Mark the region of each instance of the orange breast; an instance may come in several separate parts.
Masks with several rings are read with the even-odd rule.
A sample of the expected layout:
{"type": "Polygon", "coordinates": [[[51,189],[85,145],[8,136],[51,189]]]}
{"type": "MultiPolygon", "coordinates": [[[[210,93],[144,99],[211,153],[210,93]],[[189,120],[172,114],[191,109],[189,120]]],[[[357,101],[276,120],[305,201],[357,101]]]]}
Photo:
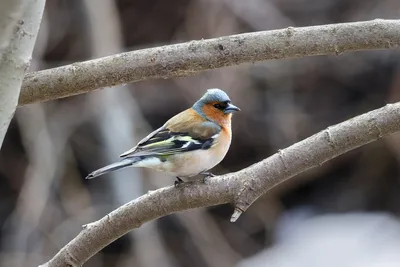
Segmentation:
{"type": "Polygon", "coordinates": [[[216,144],[211,148],[213,154],[214,152],[215,154],[215,156],[221,161],[225,156],[230,147],[232,134],[231,133],[231,128],[229,127],[222,127],[222,128],[221,132],[216,140],[216,144]]]}
{"type": "Polygon", "coordinates": [[[211,104],[204,105],[202,109],[203,113],[210,119],[212,120],[220,126],[223,127],[230,128],[231,126],[231,119],[232,115],[231,113],[227,114],[224,114],[224,112],[215,108],[213,105],[213,103],[209,103],[211,104]]]}

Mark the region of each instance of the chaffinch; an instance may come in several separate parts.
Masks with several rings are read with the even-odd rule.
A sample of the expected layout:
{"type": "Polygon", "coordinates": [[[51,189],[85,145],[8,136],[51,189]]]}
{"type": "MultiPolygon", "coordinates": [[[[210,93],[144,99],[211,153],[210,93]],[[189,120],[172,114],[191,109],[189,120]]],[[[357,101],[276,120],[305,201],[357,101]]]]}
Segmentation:
{"type": "Polygon", "coordinates": [[[121,161],[109,165],[99,169],[89,174],[85,179],[91,179],[109,172],[128,167],[142,167],[154,169],[177,177],[176,185],[183,182],[182,177],[187,178],[201,174],[207,176],[215,176],[208,171],[222,161],[230,147],[232,134],[231,129],[231,119],[233,111],[239,111],[240,109],[231,103],[229,96],[223,91],[219,89],[208,89],[206,93],[190,108],[185,110],[169,119],[164,125],[151,133],[139,142],[135,147],[120,155],[121,161]]]}

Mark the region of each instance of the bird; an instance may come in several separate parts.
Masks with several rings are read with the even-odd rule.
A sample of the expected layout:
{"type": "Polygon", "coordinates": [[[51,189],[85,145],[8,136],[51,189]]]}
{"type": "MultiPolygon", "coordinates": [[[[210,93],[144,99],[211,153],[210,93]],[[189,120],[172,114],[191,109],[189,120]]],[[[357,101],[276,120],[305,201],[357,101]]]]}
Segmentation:
{"type": "Polygon", "coordinates": [[[215,175],[208,171],[221,162],[227,154],[232,140],[231,120],[233,112],[240,111],[240,108],[234,105],[229,97],[223,90],[216,88],[207,89],[202,97],[189,108],[175,115],[158,128],[139,141],[136,146],[120,155],[120,161],[111,164],[94,171],[87,175],[86,179],[91,179],[107,173],[128,167],[142,167],[156,170],[176,177],[175,187],[184,182],[182,178],[187,180],[194,176],[200,175],[204,175],[204,180],[215,175]]]}

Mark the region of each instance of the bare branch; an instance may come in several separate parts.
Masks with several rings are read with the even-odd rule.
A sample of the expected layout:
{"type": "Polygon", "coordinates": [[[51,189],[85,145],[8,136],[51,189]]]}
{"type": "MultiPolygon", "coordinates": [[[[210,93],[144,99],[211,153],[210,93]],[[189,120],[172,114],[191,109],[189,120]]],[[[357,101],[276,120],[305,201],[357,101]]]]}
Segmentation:
{"type": "Polygon", "coordinates": [[[14,31],[10,42],[2,55],[0,63],[0,148],[9,124],[14,114],[17,104],[23,78],[30,65],[31,58],[43,13],[45,2],[45,0],[26,0],[22,6],[23,10],[21,18],[18,22],[14,31]]]}
{"type": "Polygon", "coordinates": [[[69,243],[52,259],[42,266],[56,267],[79,266],[107,245],[131,230],[139,227],[146,222],[183,210],[227,203],[234,203],[235,211],[230,221],[235,221],[256,199],[276,185],[298,174],[321,164],[350,150],[386,136],[400,130],[400,101],[367,113],[328,128],[275,154],[260,162],[240,171],[209,179],[206,184],[199,182],[189,183],[177,188],[171,186],[152,191],[124,205],[97,221],[86,225],[76,238],[69,243]]]}
{"type": "Polygon", "coordinates": [[[343,52],[376,49],[394,48],[400,46],[400,20],[375,20],[369,21],[297,28],[289,28],[269,31],[255,32],[165,46],[134,51],[41,71],[27,74],[24,80],[20,98],[19,105],[24,105],[40,101],[47,101],[88,92],[99,88],[158,78],[167,78],[192,75],[203,71],[246,63],[251,63],[273,59],[279,59],[318,55],[339,54],[343,52]]]}

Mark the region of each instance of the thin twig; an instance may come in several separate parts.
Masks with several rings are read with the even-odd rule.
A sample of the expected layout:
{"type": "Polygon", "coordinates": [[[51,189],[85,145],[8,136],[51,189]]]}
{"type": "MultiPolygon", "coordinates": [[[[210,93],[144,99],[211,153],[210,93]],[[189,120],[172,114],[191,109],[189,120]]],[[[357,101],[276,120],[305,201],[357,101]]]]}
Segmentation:
{"type": "Polygon", "coordinates": [[[292,58],[307,56],[334,54],[338,55],[344,52],[377,49],[394,48],[400,46],[400,20],[377,20],[297,28],[291,27],[284,29],[240,34],[211,39],[194,41],[178,44],[140,50],[110,56],[27,74],[24,80],[18,105],[24,105],[36,102],[56,99],[88,92],[96,89],[151,79],[186,76],[213,69],[245,63],[251,63],[274,59],[292,58]]]}
{"type": "Polygon", "coordinates": [[[346,152],[391,134],[400,130],[400,102],[393,104],[389,104],[382,108],[369,112],[328,128],[271,156],[264,160],[240,171],[209,179],[206,184],[199,182],[189,183],[177,188],[171,186],[152,191],[124,205],[97,221],[84,226],[80,234],[58,252],[52,259],[42,266],[61,267],[67,267],[72,256],[76,265],[81,265],[100,250],[113,241],[135,228],[139,227],[146,222],[177,212],[189,209],[228,203],[234,203],[235,211],[230,221],[235,221],[256,199],[276,185],[292,177],[313,167],[319,166],[325,162],[346,152]]]}

